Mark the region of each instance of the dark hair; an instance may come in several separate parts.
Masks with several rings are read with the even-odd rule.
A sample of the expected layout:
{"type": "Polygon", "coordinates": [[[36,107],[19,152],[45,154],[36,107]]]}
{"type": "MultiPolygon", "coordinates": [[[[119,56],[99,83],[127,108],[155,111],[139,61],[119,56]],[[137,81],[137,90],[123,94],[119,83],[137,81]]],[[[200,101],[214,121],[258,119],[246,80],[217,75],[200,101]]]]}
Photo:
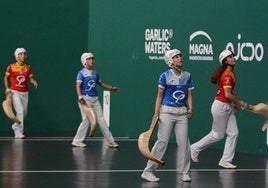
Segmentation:
{"type": "MultiPolygon", "coordinates": [[[[210,79],[211,83],[217,84],[222,73],[226,70],[227,66],[227,64],[225,63],[222,64],[222,65],[215,70],[212,74],[210,79]]],[[[225,62],[224,60],[223,60],[224,63],[225,62]]]]}

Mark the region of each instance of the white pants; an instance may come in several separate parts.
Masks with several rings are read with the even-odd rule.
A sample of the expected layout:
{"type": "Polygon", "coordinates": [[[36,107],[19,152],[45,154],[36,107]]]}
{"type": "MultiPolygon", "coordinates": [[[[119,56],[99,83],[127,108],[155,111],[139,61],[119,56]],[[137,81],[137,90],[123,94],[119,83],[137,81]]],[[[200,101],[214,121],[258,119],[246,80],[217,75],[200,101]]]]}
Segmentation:
{"type": "Polygon", "coordinates": [[[28,102],[28,100],[29,92],[21,92],[13,90],[12,91],[12,101],[14,109],[15,110],[17,119],[21,121],[21,124],[14,123],[12,126],[12,130],[13,129],[15,135],[22,134],[23,134],[24,130],[24,123],[23,121],[27,114],[28,102]]]}
{"type": "MultiPolygon", "coordinates": [[[[179,108],[164,106],[162,104],[159,117],[158,138],[153,147],[151,152],[153,156],[161,160],[167,148],[170,136],[172,129],[174,129],[174,131],[178,148],[177,166],[181,174],[188,174],[190,169],[190,144],[188,136],[188,119],[186,114],[187,110],[186,107],[179,107],[179,108]]],[[[153,172],[157,169],[159,163],[153,162],[155,161],[148,160],[147,165],[144,171],[153,172]]]]}
{"type": "Polygon", "coordinates": [[[195,151],[199,152],[205,149],[216,142],[217,142],[224,138],[226,132],[227,137],[226,139],[224,151],[222,156],[221,161],[232,162],[233,157],[234,157],[236,145],[237,143],[237,138],[239,133],[237,125],[236,118],[234,112],[233,104],[231,103],[226,103],[216,100],[212,103],[211,111],[213,118],[212,131],[211,129],[210,133],[197,142],[193,144],[192,143],[192,147],[195,151]]]}
{"type": "MultiPolygon", "coordinates": [[[[91,106],[94,110],[96,115],[97,122],[104,137],[107,142],[110,143],[114,142],[114,139],[105,120],[103,115],[102,108],[98,99],[98,97],[95,97],[83,96],[84,100],[86,101],[87,105],[91,106]]],[[[83,142],[85,138],[88,131],[89,125],[89,121],[86,115],[80,106],[79,104],[79,106],[82,118],[82,120],[79,126],[76,134],[73,140],[75,142],[83,142]]]]}

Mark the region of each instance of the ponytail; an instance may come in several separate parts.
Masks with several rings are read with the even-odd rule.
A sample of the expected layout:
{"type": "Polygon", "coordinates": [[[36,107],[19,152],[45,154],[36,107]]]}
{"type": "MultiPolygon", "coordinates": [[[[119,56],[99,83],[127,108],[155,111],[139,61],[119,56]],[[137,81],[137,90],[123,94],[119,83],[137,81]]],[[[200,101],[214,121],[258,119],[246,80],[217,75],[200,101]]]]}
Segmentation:
{"type": "Polygon", "coordinates": [[[227,64],[225,63],[223,63],[222,66],[218,67],[211,75],[210,82],[214,84],[217,84],[220,78],[220,75],[226,70],[227,66],[227,64]]]}

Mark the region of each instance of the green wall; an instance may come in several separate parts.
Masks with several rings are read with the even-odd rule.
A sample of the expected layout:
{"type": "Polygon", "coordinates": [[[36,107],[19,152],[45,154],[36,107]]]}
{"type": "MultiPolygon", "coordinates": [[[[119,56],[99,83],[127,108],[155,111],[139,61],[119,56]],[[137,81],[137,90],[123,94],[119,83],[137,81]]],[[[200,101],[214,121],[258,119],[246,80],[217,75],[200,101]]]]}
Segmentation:
{"type": "MultiPolygon", "coordinates": [[[[39,83],[39,88],[36,90],[31,87],[28,116],[25,121],[25,128],[26,136],[32,136],[45,134],[48,135],[64,135],[72,132],[72,136],[80,119],[80,115],[76,103],[77,98],[74,90],[76,73],[81,67],[80,58],[81,52],[88,50],[88,1],[79,1],[79,3],[69,0],[62,0],[58,1],[50,0],[42,2],[31,0],[24,1],[16,0],[12,1],[1,1],[0,5],[1,9],[0,13],[1,21],[0,64],[3,77],[7,65],[15,61],[13,53],[17,47],[25,47],[28,52],[28,61],[32,66],[35,78],[39,83]]],[[[10,127],[11,123],[4,115],[2,111],[0,113],[1,124],[0,131],[1,135],[13,135],[10,127]]],[[[3,85],[2,84],[1,101],[5,98],[3,85]]]]}
{"type": "MultiPolygon", "coordinates": [[[[236,68],[237,80],[236,95],[242,99],[253,104],[267,101],[267,87],[265,77],[267,66],[266,54],[267,40],[266,34],[268,29],[266,25],[268,18],[266,14],[267,1],[260,1],[256,3],[252,1],[216,1],[212,0],[204,1],[181,1],[175,0],[167,1],[140,1],[142,0],[109,2],[102,0],[90,1],[89,47],[94,51],[97,59],[96,68],[103,74],[102,79],[118,84],[121,88],[121,94],[112,94],[112,126],[113,132],[122,136],[127,136],[137,138],[140,132],[147,130],[154,110],[154,103],[156,95],[158,75],[168,68],[161,59],[163,55],[161,47],[179,48],[183,52],[184,60],[184,69],[191,72],[195,83],[194,97],[195,105],[194,117],[190,121],[190,138],[192,142],[198,140],[210,131],[212,120],[210,110],[216,91],[216,86],[209,82],[210,74],[219,66],[218,55],[228,43],[232,44],[237,54],[239,45],[252,43],[256,47],[259,42],[264,49],[257,48],[257,58],[263,55],[260,62],[253,58],[253,60],[244,62],[240,56],[236,68]],[[208,34],[210,40],[200,32],[191,40],[190,36],[199,30],[208,34]],[[202,54],[202,46],[207,47],[207,53],[202,54]],[[146,50],[145,45],[153,47],[146,50]],[[156,37],[149,35],[156,32],[156,37]],[[197,58],[209,60],[192,60],[197,58]],[[198,55],[198,50],[189,49],[200,49],[198,55]]],[[[237,119],[240,130],[240,135],[238,143],[238,151],[263,153],[267,153],[266,138],[266,133],[262,133],[260,129],[263,122],[263,118],[247,112],[238,112],[237,119]]],[[[242,48],[243,56],[252,56],[251,48],[242,48]]],[[[223,141],[213,146],[222,148],[223,141]]],[[[171,140],[174,141],[174,135],[171,140]]]]}
{"type": "MultiPolygon", "coordinates": [[[[267,35],[268,29],[266,25],[268,18],[266,11],[268,1],[262,0],[257,2],[246,0],[228,1],[221,1],[209,0],[200,2],[192,0],[148,1],[135,0],[131,1],[118,0],[114,2],[99,0],[81,1],[77,2],[69,0],[38,2],[31,0],[23,2],[17,0],[9,2],[1,2],[1,20],[2,24],[0,50],[0,58],[3,75],[7,65],[14,60],[13,52],[16,47],[23,46],[28,50],[29,61],[32,65],[36,77],[41,87],[37,90],[31,89],[28,115],[26,119],[26,134],[32,136],[42,135],[65,136],[73,136],[80,120],[80,116],[76,102],[76,96],[74,87],[76,74],[81,67],[80,56],[83,52],[88,50],[94,53],[96,60],[96,68],[104,82],[121,87],[120,93],[111,93],[111,129],[115,137],[124,137],[137,138],[140,133],[148,129],[153,112],[159,74],[168,69],[162,58],[165,49],[172,48],[178,48],[183,52],[184,62],[184,69],[191,72],[195,83],[194,98],[195,104],[194,117],[190,120],[189,127],[191,143],[198,140],[210,131],[212,120],[210,110],[216,91],[216,86],[209,82],[210,74],[219,66],[218,55],[229,43],[233,46],[235,53],[239,54],[237,65],[235,69],[237,79],[236,94],[242,99],[253,104],[267,101],[267,80],[266,76],[267,62],[266,50],[268,46],[267,35]]],[[[264,121],[262,117],[242,111],[237,113],[237,119],[240,131],[237,150],[245,152],[258,153],[268,153],[266,142],[266,133],[262,133],[260,129],[264,121]]],[[[1,122],[0,135],[12,135],[10,128],[10,122],[1,111],[0,116],[1,122]]],[[[212,147],[223,148],[224,140],[212,147]]],[[[5,98],[3,89],[1,100],[5,98]]],[[[175,140],[172,134],[171,142],[175,140]]]]}

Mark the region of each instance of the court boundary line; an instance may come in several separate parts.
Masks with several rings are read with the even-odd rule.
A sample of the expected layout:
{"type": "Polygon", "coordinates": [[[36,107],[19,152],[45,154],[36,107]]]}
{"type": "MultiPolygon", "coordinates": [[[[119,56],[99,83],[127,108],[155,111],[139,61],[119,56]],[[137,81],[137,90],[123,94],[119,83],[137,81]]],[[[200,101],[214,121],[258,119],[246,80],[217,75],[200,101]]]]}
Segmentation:
{"type": "MultiPolygon", "coordinates": [[[[13,137],[0,137],[0,141],[14,141],[12,140],[19,141],[72,141],[73,139],[73,137],[28,137],[24,139],[17,139],[13,137]]],[[[137,141],[137,139],[132,139],[128,137],[115,137],[113,138],[117,141],[137,141]]],[[[103,141],[104,139],[104,137],[89,137],[85,138],[85,141],[103,141]]]]}
{"type": "MultiPolygon", "coordinates": [[[[138,170],[139,169],[128,170],[124,170],[120,169],[122,170],[0,170],[0,173],[111,173],[134,172],[142,172],[143,170],[144,169],[138,170]]],[[[194,172],[236,172],[268,172],[268,169],[192,169],[189,171],[194,172]]],[[[157,172],[179,172],[179,170],[177,169],[158,169],[157,172]]]]}

